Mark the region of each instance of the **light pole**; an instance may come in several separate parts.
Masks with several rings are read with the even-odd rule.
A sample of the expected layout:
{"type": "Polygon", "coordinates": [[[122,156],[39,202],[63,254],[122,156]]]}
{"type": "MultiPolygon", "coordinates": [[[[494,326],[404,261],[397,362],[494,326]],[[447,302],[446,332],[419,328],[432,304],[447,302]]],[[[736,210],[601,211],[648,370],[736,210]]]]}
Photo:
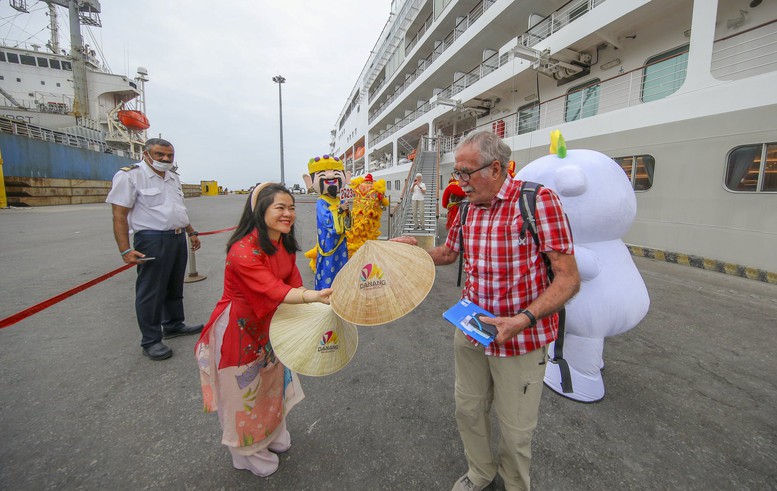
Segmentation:
{"type": "Polygon", "coordinates": [[[281,86],[286,80],[283,76],[277,75],[272,78],[273,82],[277,83],[279,88],[279,104],[280,126],[280,159],[281,183],[285,186],[284,163],[283,136],[282,104],[282,95],[281,86]]]}

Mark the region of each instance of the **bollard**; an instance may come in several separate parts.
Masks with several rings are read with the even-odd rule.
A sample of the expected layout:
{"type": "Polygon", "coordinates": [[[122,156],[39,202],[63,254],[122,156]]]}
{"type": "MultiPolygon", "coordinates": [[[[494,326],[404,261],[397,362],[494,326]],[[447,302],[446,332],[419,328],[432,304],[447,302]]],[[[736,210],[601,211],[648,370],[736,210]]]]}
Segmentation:
{"type": "Polygon", "coordinates": [[[191,283],[201,281],[207,278],[206,276],[200,276],[197,271],[196,264],[196,260],[195,251],[193,251],[191,247],[191,243],[187,238],[188,248],[188,254],[189,272],[188,276],[184,279],[184,283],[191,283]]]}

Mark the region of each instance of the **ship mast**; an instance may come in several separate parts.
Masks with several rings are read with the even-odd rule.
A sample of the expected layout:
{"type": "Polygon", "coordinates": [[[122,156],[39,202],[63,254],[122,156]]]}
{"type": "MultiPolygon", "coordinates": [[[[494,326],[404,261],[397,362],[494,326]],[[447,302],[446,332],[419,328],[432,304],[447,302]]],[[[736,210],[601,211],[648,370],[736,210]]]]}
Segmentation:
{"type": "Polygon", "coordinates": [[[50,3],[48,5],[50,22],[50,26],[51,36],[49,45],[49,49],[55,54],[60,54],[59,35],[57,17],[56,6],[50,3]]]}
{"type": "Polygon", "coordinates": [[[81,118],[88,119],[90,115],[89,110],[88,88],[84,53],[83,40],[80,29],[81,23],[101,27],[99,16],[101,11],[99,0],[45,0],[49,6],[55,4],[69,9],[70,36],[72,65],[74,89],[74,99],[73,112],[77,119],[81,118]]]}

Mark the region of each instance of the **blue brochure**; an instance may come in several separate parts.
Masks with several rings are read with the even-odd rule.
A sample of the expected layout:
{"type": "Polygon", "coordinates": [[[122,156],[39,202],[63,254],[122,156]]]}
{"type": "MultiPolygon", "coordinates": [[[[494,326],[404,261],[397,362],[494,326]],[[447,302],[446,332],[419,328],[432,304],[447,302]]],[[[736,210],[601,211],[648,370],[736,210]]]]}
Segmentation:
{"type": "Polygon", "coordinates": [[[488,346],[496,336],[496,326],[479,321],[481,316],[488,317],[495,317],[495,316],[477,305],[466,299],[462,299],[443,313],[443,317],[463,332],[485,346],[488,346]]]}

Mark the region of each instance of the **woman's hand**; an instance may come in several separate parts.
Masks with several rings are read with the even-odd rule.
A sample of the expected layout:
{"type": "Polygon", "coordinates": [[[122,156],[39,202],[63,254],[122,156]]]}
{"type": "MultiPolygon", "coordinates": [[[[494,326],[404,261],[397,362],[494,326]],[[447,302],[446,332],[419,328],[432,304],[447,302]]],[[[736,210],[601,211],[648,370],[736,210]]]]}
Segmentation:
{"type": "Polygon", "coordinates": [[[309,290],[317,295],[313,296],[313,301],[314,301],[326,304],[330,304],[330,297],[332,292],[332,288],[326,288],[321,290],[309,290]]]}

